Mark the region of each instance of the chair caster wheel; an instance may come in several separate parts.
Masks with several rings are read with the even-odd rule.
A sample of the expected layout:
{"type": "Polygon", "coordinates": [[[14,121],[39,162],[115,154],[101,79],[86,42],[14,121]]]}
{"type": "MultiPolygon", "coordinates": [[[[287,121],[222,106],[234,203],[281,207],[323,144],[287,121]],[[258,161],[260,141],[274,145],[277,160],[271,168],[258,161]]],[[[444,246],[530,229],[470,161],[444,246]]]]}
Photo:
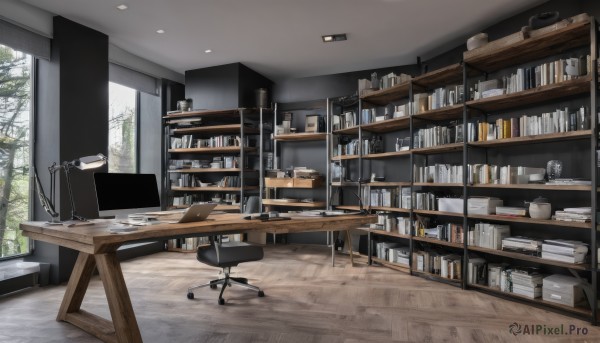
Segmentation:
{"type": "Polygon", "coordinates": [[[209,288],[210,287],[212,289],[216,289],[217,287],[217,285],[215,284],[210,284],[209,288]]]}
{"type": "Polygon", "coordinates": [[[194,293],[190,292],[187,293],[187,298],[191,300],[194,299],[194,293]]]}
{"type": "Polygon", "coordinates": [[[222,298],[221,297],[218,301],[219,305],[224,305],[225,304],[225,300],[222,298]]]}
{"type": "Polygon", "coordinates": [[[263,291],[262,290],[258,292],[258,297],[264,297],[265,295],[263,291]]]}

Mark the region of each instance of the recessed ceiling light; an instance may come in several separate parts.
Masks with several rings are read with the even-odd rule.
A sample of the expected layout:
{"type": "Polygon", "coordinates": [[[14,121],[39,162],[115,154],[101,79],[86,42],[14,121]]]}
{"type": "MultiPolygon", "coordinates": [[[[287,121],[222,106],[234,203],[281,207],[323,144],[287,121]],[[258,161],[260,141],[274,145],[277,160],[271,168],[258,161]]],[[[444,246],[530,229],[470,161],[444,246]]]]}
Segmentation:
{"type": "Polygon", "coordinates": [[[333,34],[331,35],[323,35],[322,38],[323,42],[327,43],[330,42],[339,41],[343,41],[347,40],[347,38],[346,34],[333,34]]]}
{"type": "Polygon", "coordinates": [[[165,33],[165,30],[161,29],[158,29],[156,32],[156,33],[161,34],[165,33]]]}
{"type": "Polygon", "coordinates": [[[207,54],[212,53],[212,50],[210,49],[206,49],[208,50],[205,50],[206,55],[207,54]]]}
{"type": "Polygon", "coordinates": [[[128,9],[128,6],[124,4],[120,4],[122,5],[118,5],[117,8],[118,9],[123,11],[124,10],[128,9]]]}

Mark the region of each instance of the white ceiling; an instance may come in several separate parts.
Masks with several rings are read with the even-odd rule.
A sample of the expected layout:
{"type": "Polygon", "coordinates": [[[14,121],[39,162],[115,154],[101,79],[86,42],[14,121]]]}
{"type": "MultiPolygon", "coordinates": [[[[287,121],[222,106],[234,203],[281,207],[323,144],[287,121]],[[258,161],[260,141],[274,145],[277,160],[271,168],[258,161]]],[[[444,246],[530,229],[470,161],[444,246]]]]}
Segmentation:
{"type": "Polygon", "coordinates": [[[545,0],[277,0],[21,0],[27,3],[93,28],[108,35],[112,44],[132,53],[180,73],[187,70],[237,62],[241,62],[275,81],[291,77],[303,77],[416,63],[416,56],[431,55],[449,42],[459,44],[478,31],[503,19],[540,3],[545,0]],[[324,34],[347,33],[348,41],[324,44],[320,38],[324,34]],[[129,8],[123,12],[116,9],[118,4],[126,4],[129,8]],[[156,34],[157,29],[165,29],[165,34],[156,34]],[[205,49],[212,49],[214,53],[204,54],[205,49]]]}

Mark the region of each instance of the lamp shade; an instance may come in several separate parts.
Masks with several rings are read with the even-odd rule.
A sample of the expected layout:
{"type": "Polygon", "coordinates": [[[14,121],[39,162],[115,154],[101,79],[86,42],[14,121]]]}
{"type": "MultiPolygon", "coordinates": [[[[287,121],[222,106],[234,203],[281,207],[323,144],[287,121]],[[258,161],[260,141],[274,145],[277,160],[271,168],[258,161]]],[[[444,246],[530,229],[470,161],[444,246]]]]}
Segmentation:
{"type": "Polygon", "coordinates": [[[82,157],[73,161],[73,166],[81,170],[85,170],[99,168],[107,163],[107,157],[102,154],[93,155],[82,157]]]}

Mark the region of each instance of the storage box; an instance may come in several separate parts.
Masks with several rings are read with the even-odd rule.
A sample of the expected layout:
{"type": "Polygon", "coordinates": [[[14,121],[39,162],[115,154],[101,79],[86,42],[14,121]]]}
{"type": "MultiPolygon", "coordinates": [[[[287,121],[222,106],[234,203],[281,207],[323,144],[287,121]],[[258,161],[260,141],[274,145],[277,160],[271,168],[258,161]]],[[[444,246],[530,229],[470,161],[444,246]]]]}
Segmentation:
{"type": "Polygon", "coordinates": [[[294,179],[290,178],[265,178],[265,187],[278,188],[289,188],[293,187],[294,183],[294,179]]]}
{"type": "Polygon", "coordinates": [[[568,306],[573,307],[585,301],[585,298],[582,286],[582,281],[574,277],[567,276],[558,274],[554,274],[543,279],[543,300],[552,302],[568,306]]]}
{"type": "Polygon", "coordinates": [[[494,214],[496,213],[496,206],[503,206],[503,200],[497,198],[489,197],[472,197],[468,199],[467,209],[469,214],[479,214],[483,215],[494,214]]]}
{"type": "Polygon", "coordinates": [[[321,186],[322,184],[323,179],[321,178],[314,178],[310,179],[304,178],[293,178],[293,187],[296,188],[313,188],[321,186]]]}
{"type": "Polygon", "coordinates": [[[464,200],[459,198],[439,198],[438,201],[438,210],[442,212],[446,212],[463,213],[464,200]]]}

